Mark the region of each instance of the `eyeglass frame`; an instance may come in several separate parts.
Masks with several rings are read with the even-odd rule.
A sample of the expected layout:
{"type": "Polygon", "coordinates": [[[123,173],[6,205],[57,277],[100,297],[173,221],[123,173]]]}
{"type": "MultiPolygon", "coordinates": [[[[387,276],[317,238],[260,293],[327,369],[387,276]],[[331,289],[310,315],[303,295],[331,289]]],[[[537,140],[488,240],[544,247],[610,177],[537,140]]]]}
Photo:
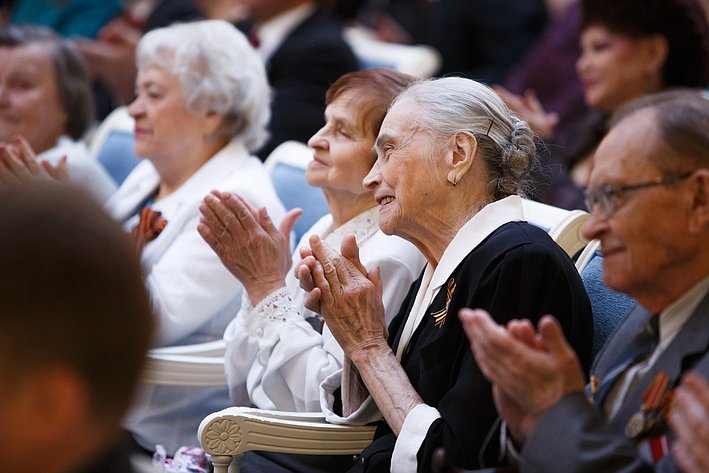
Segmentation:
{"type": "Polygon", "coordinates": [[[600,205],[601,213],[604,218],[608,218],[616,213],[620,206],[619,198],[624,194],[631,191],[659,186],[670,185],[689,178],[695,171],[687,171],[682,173],[665,176],[659,176],[649,181],[633,184],[620,185],[606,184],[593,188],[586,188],[584,192],[584,202],[588,212],[592,214],[596,204],[600,205]]]}

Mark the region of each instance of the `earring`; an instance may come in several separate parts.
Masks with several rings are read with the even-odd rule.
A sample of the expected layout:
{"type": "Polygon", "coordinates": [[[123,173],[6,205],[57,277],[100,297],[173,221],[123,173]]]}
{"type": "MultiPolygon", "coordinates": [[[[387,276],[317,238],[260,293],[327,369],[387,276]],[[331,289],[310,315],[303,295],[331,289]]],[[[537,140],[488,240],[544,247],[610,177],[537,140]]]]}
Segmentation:
{"type": "Polygon", "coordinates": [[[215,138],[214,134],[204,134],[203,137],[205,143],[209,144],[213,142],[215,138]]]}
{"type": "Polygon", "coordinates": [[[455,170],[450,170],[447,176],[447,180],[451,183],[453,187],[457,187],[456,186],[458,182],[458,176],[455,170]]]}

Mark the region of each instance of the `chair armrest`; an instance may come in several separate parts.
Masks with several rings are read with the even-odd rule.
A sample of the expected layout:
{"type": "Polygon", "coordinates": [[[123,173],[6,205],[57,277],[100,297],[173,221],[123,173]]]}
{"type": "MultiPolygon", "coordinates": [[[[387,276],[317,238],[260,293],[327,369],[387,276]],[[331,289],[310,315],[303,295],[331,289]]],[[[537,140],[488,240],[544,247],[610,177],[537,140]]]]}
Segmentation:
{"type": "Polygon", "coordinates": [[[226,347],[226,345],[223,339],[220,339],[202,343],[186,345],[164,347],[151,349],[148,355],[180,355],[203,356],[212,356],[219,357],[224,355],[226,347]]]}
{"type": "Polygon", "coordinates": [[[144,383],[163,385],[203,387],[212,386],[226,386],[227,382],[224,370],[224,357],[160,354],[149,352],[144,370],[140,380],[144,383]]]}
{"type": "Polygon", "coordinates": [[[269,411],[244,407],[233,407],[209,415],[201,423],[198,430],[199,441],[206,453],[212,456],[234,456],[253,450],[305,454],[336,455],[355,454],[360,452],[371,443],[375,429],[374,425],[358,426],[329,424],[320,413],[304,413],[269,411]]]}

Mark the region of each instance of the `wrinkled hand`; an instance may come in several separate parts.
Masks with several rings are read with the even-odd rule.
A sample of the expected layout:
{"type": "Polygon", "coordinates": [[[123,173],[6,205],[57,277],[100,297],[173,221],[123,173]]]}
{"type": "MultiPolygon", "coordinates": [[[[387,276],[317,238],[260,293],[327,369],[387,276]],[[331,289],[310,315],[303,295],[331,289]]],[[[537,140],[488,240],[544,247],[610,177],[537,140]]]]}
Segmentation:
{"type": "Polygon", "coordinates": [[[303,305],[308,309],[316,313],[320,313],[320,291],[313,291],[315,284],[313,279],[312,272],[318,263],[309,248],[301,247],[299,251],[301,258],[299,264],[295,266],[294,275],[299,281],[300,286],[307,294],[303,305]]]}
{"type": "Polygon", "coordinates": [[[354,236],[349,235],[344,238],[341,247],[342,255],[332,249],[317,236],[313,235],[310,239],[312,254],[303,260],[313,259],[306,265],[309,269],[314,287],[309,294],[320,301],[320,312],[323,316],[328,327],[346,354],[356,362],[359,355],[366,353],[368,349],[386,347],[386,329],[382,299],[382,284],[378,267],[368,272],[359,259],[359,251],[354,236]]]}
{"type": "Polygon", "coordinates": [[[204,199],[200,206],[201,218],[197,228],[199,233],[215,252],[226,267],[243,284],[254,306],[274,290],[285,286],[285,276],[292,263],[290,249],[290,235],[296,220],[302,213],[302,209],[294,209],[287,213],[279,229],[275,227],[265,208],[255,209],[241,197],[231,193],[214,191],[204,199]]]}
{"type": "Polygon", "coordinates": [[[557,113],[551,112],[547,113],[539,101],[534,91],[530,89],[526,90],[523,95],[517,95],[512,93],[503,87],[498,85],[492,87],[507,105],[511,109],[521,118],[526,121],[534,132],[544,138],[550,138],[553,134],[556,127],[559,121],[559,117],[557,113]]]}
{"type": "Polygon", "coordinates": [[[462,309],[459,315],[469,339],[478,365],[488,380],[493,384],[496,404],[501,415],[507,422],[514,439],[523,443],[534,429],[538,421],[555,403],[568,394],[584,390],[584,376],[576,354],[566,341],[559,323],[551,315],[541,318],[537,335],[529,321],[510,321],[507,327],[500,326],[483,310],[462,309]]]}
{"type": "Polygon", "coordinates": [[[683,376],[681,385],[677,388],[674,400],[674,405],[669,420],[670,425],[676,435],[676,440],[671,448],[676,462],[685,473],[699,473],[709,471],[709,382],[698,374],[690,372],[683,376]]]}

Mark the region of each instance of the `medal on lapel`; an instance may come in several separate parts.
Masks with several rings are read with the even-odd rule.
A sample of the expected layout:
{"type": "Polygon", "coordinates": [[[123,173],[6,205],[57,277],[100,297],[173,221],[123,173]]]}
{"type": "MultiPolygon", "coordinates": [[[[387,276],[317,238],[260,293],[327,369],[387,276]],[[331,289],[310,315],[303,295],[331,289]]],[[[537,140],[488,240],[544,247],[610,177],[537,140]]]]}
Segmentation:
{"type": "Polygon", "coordinates": [[[671,406],[672,395],[672,391],[668,391],[669,378],[663,371],[656,375],[643,394],[643,399],[639,411],[632,415],[626,424],[625,433],[626,437],[630,439],[635,439],[649,432],[656,424],[660,420],[667,415],[671,406]]]}
{"type": "Polygon", "coordinates": [[[445,323],[446,318],[448,311],[449,305],[456,287],[455,279],[451,278],[447,284],[446,303],[444,308],[438,311],[430,313],[434,319],[434,324],[437,328],[441,328],[445,323]]]}

